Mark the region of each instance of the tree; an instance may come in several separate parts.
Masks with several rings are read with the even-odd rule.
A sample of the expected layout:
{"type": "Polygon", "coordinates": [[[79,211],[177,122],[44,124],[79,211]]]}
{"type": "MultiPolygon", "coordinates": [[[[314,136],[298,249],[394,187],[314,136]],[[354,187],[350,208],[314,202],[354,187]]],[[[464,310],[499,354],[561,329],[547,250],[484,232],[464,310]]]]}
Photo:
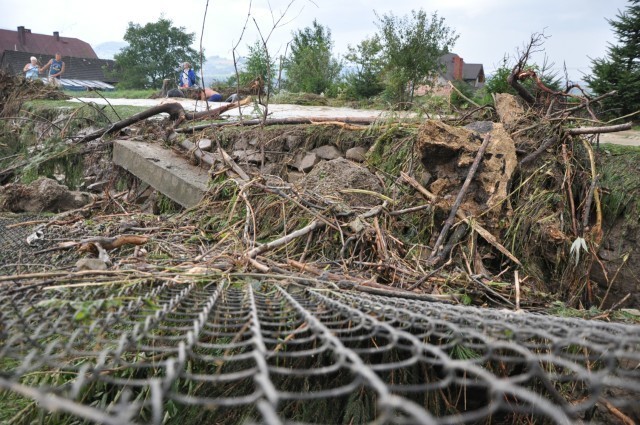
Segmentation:
{"type": "Polygon", "coordinates": [[[431,86],[441,68],[439,58],[451,49],[458,37],[444,22],[444,18],[439,18],[436,12],[429,17],[422,9],[418,11],[412,10],[411,17],[405,16],[401,18],[395,16],[391,13],[381,17],[376,14],[387,65],[386,73],[392,97],[397,101],[413,101],[414,89],[416,85],[426,84],[431,86]]]}
{"type": "MultiPolygon", "coordinates": [[[[509,93],[514,95],[518,94],[507,80],[513,69],[513,66],[509,64],[509,59],[505,56],[502,63],[487,80],[483,88],[488,94],[501,93],[509,93]]],[[[545,61],[542,66],[535,64],[525,66],[523,70],[533,70],[540,76],[540,80],[545,86],[554,91],[560,91],[562,88],[562,81],[555,72],[551,71],[552,65],[545,61]]],[[[521,83],[535,98],[540,94],[540,89],[536,84],[533,79],[527,79],[521,83]]]]}
{"type": "Polygon", "coordinates": [[[355,70],[347,75],[346,80],[348,89],[347,92],[348,97],[357,99],[370,97],[381,93],[384,89],[384,85],[382,79],[382,72],[384,68],[384,62],[382,56],[382,46],[378,34],[364,40],[354,48],[348,45],[348,52],[345,56],[346,60],[355,66],[355,70]]]}
{"type": "Polygon", "coordinates": [[[603,100],[605,108],[611,115],[625,116],[636,111],[640,110],[640,0],[630,0],[628,8],[623,12],[619,12],[616,20],[607,20],[613,29],[619,44],[609,46],[607,58],[592,59],[592,74],[585,79],[595,94],[601,95],[617,89],[617,95],[603,100]]]}
{"type": "Polygon", "coordinates": [[[291,44],[291,52],[285,64],[287,75],[288,90],[295,92],[304,92],[320,94],[330,88],[338,78],[342,66],[332,55],[333,44],[330,30],[324,27],[314,20],[311,27],[293,33],[293,38],[291,44]]]}
{"type": "Polygon", "coordinates": [[[130,22],[123,39],[129,44],[114,56],[120,79],[119,86],[126,88],[161,88],[164,78],[175,79],[177,75],[177,68],[185,61],[190,62],[197,70],[198,52],[190,47],[195,37],[194,33],[187,34],[184,27],[174,28],[171,20],[160,18],[156,23],[147,23],[144,27],[130,22]]]}
{"type": "Polygon", "coordinates": [[[249,53],[246,59],[242,72],[239,72],[240,84],[246,86],[259,77],[264,81],[267,90],[271,91],[273,84],[273,74],[275,67],[275,63],[270,57],[262,42],[258,40],[252,45],[247,46],[249,53]]]}

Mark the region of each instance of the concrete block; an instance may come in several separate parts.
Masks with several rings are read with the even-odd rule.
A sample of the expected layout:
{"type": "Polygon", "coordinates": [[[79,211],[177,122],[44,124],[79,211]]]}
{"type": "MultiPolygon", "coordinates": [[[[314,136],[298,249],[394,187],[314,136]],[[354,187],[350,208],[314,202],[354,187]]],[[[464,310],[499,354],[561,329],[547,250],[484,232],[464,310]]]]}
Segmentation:
{"type": "Polygon", "coordinates": [[[125,140],[118,140],[114,142],[113,155],[113,160],[115,164],[122,167],[174,201],[187,208],[198,204],[208,189],[209,176],[207,170],[193,165],[172,151],[158,144],[125,140]]]}

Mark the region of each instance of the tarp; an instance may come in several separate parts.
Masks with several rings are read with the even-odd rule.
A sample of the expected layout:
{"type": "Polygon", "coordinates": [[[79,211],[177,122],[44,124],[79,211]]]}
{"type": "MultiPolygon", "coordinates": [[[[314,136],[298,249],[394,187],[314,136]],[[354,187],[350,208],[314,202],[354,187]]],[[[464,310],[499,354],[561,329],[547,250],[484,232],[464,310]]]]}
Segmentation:
{"type": "MultiPolygon", "coordinates": [[[[114,86],[101,81],[93,80],[88,80],[66,79],[62,78],[58,81],[60,81],[62,88],[66,90],[79,91],[97,90],[110,91],[114,91],[115,87],[114,86]]],[[[41,79],[47,84],[47,78],[41,79]]]]}

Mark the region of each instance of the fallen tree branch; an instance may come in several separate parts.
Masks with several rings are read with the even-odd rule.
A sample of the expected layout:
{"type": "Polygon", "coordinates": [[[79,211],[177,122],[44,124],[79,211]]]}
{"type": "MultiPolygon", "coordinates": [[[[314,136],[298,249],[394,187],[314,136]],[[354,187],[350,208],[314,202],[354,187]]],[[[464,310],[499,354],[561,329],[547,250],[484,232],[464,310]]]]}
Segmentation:
{"type": "Polygon", "coordinates": [[[616,132],[628,130],[632,128],[632,123],[628,123],[622,124],[609,126],[593,127],[583,127],[571,128],[564,131],[570,135],[594,134],[598,134],[616,132]]]}
{"type": "Polygon", "coordinates": [[[96,131],[79,139],[76,143],[85,143],[103,136],[104,135],[113,133],[125,128],[137,122],[144,120],[161,113],[168,113],[171,119],[179,123],[183,120],[195,120],[205,118],[214,118],[218,116],[222,113],[246,103],[249,97],[241,102],[227,104],[220,107],[205,111],[197,112],[186,112],[181,104],[176,102],[165,103],[148,109],[123,120],[117,122],[108,127],[96,131]]]}
{"type": "Polygon", "coordinates": [[[129,235],[121,235],[116,237],[94,237],[82,240],[80,243],[82,244],[79,249],[80,252],[94,251],[93,244],[99,244],[106,250],[112,250],[128,244],[137,245],[142,245],[146,243],[149,238],[145,236],[129,235]]]}
{"type": "Polygon", "coordinates": [[[617,94],[616,90],[609,92],[592,99],[588,99],[583,103],[579,105],[567,109],[561,110],[551,115],[551,117],[560,116],[583,109],[589,107],[591,103],[597,102],[611,96],[617,94]]]}
{"type": "Polygon", "coordinates": [[[247,251],[244,255],[245,258],[255,259],[257,255],[259,255],[265,252],[286,244],[298,237],[305,235],[311,232],[316,229],[324,226],[324,223],[316,220],[308,225],[291,233],[280,238],[247,251]]]}
{"type": "Polygon", "coordinates": [[[448,83],[451,88],[452,89],[457,92],[459,96],[460,96],[465,100],[476,107],[477,108],[481,108],[481,106],[477,103],[472,100],[462,93],[459,89],[455,87],[451,81],[448,81],[448,83]]]}
{"type": "Polygon", "coordinates": [[[452,295],[429,295],[417,294],[404,289],[394,288],[380,284],[371,279],[367,280],[350,276],[346,276],[321,270],[311,265],[298,262],[294,260],[287,260],[288,264],[298,269],[302,272],[309,272],[318,276],[322,279],[325,278],[335,283],[342,289],[348,290],[353,289],[364,292],[380,295],[423,300],[443,302],[455,299],[452,295]]]}
{"type": "MultiPolygon", "coordinates": [[[[457,214],[458,218],[465,220],[467,220],[468,224],[484,239],[489,243],[514,262],[520,266],[522,266],[521,262],[488,231],[479,224],[468,218],[462,209],[458,209],[457,214]]],[[[413,178],[404,172],[401,172],[401,177],[409,184],[417,190],[430,201],[435,202],[438,197],[427,190],[418,182],[413,178]]]]}

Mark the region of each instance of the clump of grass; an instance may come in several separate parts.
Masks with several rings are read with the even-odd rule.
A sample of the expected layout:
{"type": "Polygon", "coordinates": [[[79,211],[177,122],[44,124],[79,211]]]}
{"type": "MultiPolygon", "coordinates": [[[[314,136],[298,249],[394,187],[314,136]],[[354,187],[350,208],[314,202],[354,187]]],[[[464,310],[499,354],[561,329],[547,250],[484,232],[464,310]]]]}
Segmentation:
{"type": "Polygon", "coordinates": [[[640,176],[638,172],[640,165],[640,148],[634,147],[608,144],[603,147],[603,153],[600,157],[600,167],[601,173],[600,182],[603,189],[602,204],[605,223],[613,224],[618,218],[623,218],[626,225],[636,228],[640,227],[640,203],[637,199],[640,195],[640,176]]]}

